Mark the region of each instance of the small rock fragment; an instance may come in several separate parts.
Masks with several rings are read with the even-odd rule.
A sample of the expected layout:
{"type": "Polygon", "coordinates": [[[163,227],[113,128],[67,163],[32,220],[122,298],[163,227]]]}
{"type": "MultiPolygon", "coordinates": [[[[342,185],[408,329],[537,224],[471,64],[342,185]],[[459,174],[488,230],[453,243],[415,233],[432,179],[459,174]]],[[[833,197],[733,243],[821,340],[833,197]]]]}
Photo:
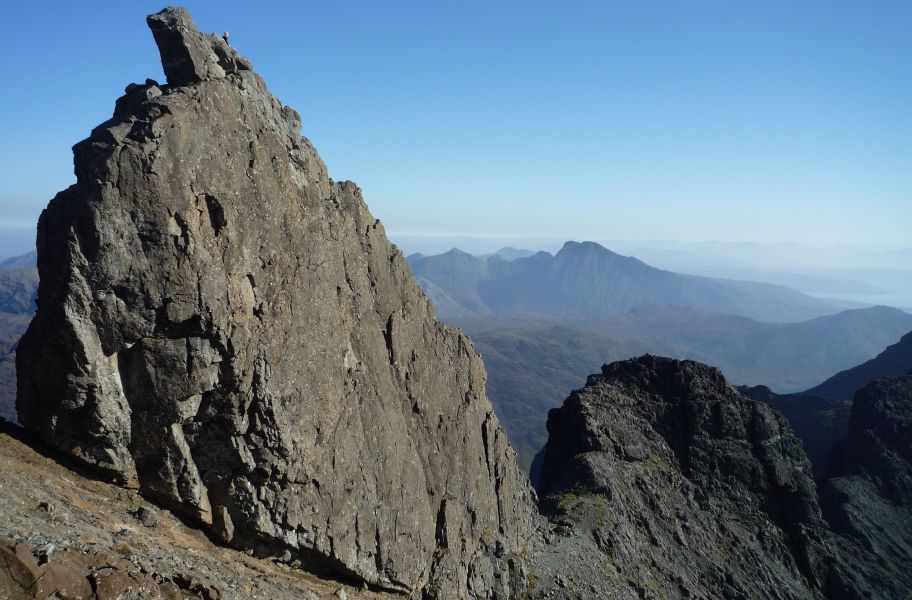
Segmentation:
{"type": "Polygon", "coordinates": [[[147,527],[155,527],[159,522],[157,514],[154,510],[145,506],[142,506],[134,512],[134,516],[139,520],[141,524],[147,527]]]}

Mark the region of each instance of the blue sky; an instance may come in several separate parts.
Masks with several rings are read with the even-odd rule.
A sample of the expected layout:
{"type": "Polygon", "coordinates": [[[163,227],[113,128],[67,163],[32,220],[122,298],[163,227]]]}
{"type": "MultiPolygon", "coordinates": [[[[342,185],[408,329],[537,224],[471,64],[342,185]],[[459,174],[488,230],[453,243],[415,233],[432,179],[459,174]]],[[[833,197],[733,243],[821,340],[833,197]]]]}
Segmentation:
{"type": "MultiPolygon", "coordinates": [[[[230,31],[232,44],[252,60],[274,94],[303,115],[302,133],[315,143],[335,179],[352,179],[360,185],[373,212],[396,234],[791,242],[821,245],[912,246],[912,2],[265,2],[260,6],[223,0],[186,2],[201,30],[230,31]]],[[[115,100],[128,82],[163,78],[158,56],[143,17],[163,7],[159,2],[8,3],[0,28],[0,46],[5,64],[0,105],[0,236],[11,227],[29,227],[50,196],[73,181],[70,147],[111,114],[115,100]]]]}

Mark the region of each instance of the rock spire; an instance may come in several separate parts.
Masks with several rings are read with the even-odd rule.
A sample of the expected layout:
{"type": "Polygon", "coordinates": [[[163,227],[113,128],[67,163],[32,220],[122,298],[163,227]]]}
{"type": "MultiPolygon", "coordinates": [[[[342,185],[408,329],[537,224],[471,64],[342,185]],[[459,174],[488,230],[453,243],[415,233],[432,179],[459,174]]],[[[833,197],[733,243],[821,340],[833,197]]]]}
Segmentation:
{"type": "Polygon", "coordinates": [[[456,329],[437,322],[400,251],[391,244],[352,182],[334,182],[313,146],[300,135],[300,116],[269,94],[261,77],[219,36],[200,33],[185,9],[169,8],[148,18],[169,82],[130,85],[110,118],[74,147],[77,183],[57,195],[41,215],[38,227],[39,296],[37,314],[18,348],[18,411],[21,422],[44,441],[202,525],[228,544],[385,588],[442,598],[507,597],[523,577],[513,554],[522,548],[532,516],[531,492],[484,391],[485,370],[470,341],[456,329]]]}

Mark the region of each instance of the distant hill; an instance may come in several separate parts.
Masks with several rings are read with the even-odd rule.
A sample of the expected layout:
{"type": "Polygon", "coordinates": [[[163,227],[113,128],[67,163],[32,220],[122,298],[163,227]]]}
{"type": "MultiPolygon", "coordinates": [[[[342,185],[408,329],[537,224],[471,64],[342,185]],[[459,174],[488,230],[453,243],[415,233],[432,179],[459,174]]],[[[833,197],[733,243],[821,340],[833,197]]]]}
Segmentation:
{"type": "Polygon", "coordinates": [[[410,261],[417,279],[437,306],[441,318],[451,320],[490,315],[523,317],[602,318],[625,313],[634,308],[648,304],[687,307],[740,316],[768,322],[796,322],[838,312],[840,308],[836,304],[808,296],[783,287],[769,284],[683,275],[654,268],[637,259],[619,255],[593,242],[567,242],[556,255],[542,252],[508,261],[497,254],[484,259],[455,249],[441,255],[413,257],[410,261]]]}
{"type": "Polygon", "coordinates": [[[0,262],[0,312],[15,314],[30,314],[34,312],[38,278],[35,252],[24,255],[10,258],[0,262]]]}
{"type": "Polygon", "coordinates": [[[698,360],[718,366],[733,384],[766,384],[781,392],[797,392],[839,370],[865,361],[912,327],[912,315],[886,307],[852,310],[800,323],[779,324],[763,323],[740,317],[721,315],[685,308],[644,306],[628,313],[604,319],[551,322],[490,317],[462,322],[484,360],[488,373],[488,393],[506,427],[524,467],[528,467],[547,435],[543,427],[549,409],[557,406],[589,373],[597,371],[602,364],[647,353],[698,360]]]}
{"type": "Polygon", "coordinates": [[[888,347],[874,358],[852,368],[840,372],[818,385],[807,390],[804,394],[824,397],[836,400],[850,401],[857,391],[875,379],[886,377],[893,377],[912,373],[912,331],[902,337],[900,341],[888,347]]]}
{"type": "Polygon", "coordinates": [[[19,338],[24,332],[34,313],[38,279],[36,264],[36,252],[31,252],[25,255],[9,258],[0,263],[0,418],[15,421],[15,347],[19,338]]]}
{"type": "Polygon", "coordinates": [[[16,393],[15,348],[19,339],[27,327],[32,315],[14,315],[6,313],[0,313],[0,418],[16,422],[15,403],[16,393]]]}
{"type": "Polygon", "coordinates": [[[37,253],[34,251],[21,255],[8,258],[0,262],[0,270],[6,270],[21,269],[31,267],[36,267],[37,261],[37,253]]]}

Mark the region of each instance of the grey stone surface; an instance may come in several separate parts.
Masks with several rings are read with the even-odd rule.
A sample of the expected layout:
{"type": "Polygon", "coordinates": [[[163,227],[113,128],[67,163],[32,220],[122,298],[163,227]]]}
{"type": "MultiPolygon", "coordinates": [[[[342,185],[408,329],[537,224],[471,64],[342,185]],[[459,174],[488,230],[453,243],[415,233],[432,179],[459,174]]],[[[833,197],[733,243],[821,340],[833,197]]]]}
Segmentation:
{"type": "Polygon", "coordinates": [[[879,596],[886,597],[891,594],[901,598],[899,590],[912,590],[912,376],[876,380],[856,393],[849,421],[848,437],[836,445],[830,454],[826,477],[821,486],[821,503],[825,516],[835,531],[855,543],[854,562],[859,570],[876,574],[879,581],[896,587],[879,590],[879,596]]]}
{"type": "MultiPolygon", "coordinates": [[[[91,477],[86,470],[74,469],[71,461],[43,454],[25,433],[0,422],[0,462],[3,466],[3,476],[0,480],[0,598],[7,600],[25,598],[84,600],[172,600],[179,598],[238,600],[330,600],[341,582],[303,572],[271,559],[253,557],[244,552],[217,545],[201,531],[165,509],[155,509],[159,519],[155,527],[145,527],[136,520],[137,508],[149,508],[149,503],[135,492],[91,477]]],[[[349,588],[348,600],[404,600],[400,593],[349,588]]]]}
{"type": "Polygon", "coordinates": [[[269,94],[263,81],[220,37],[198,33],[185,10],[168,9],[149,18],[169,83],[134,85],[117,102],[114,116],[74,147],[77,183],[54,198],[40,218],[37,239],[40,282],[37,314],[18,347],[18,411],[22,424],[49,444],[204,526],[231,545],[387,588],[446,598],[504,597],[513,555],[521,550],[533,514],[531,493],[484,392],[485,371],[469,340],[455,328],[439,324],[400,251],[391,245],[352,182],[333,182],[313,146],[299,134],[300,116],[269,94]]]}
{"type": "Polygon", "coordinates": [[[537,573],[539,594],[558,597],[721,598],[859,598],[870,589],[842,565],[842,542],[829,531],[820,511],[809,462],[783,416],[765,404],[748,399],[729,387],[717,369],[691,362],[648,356],[607,365],[549,415],[549,437],[541,477],[542,504],[554,524],[530,569],[537,573]]]}

